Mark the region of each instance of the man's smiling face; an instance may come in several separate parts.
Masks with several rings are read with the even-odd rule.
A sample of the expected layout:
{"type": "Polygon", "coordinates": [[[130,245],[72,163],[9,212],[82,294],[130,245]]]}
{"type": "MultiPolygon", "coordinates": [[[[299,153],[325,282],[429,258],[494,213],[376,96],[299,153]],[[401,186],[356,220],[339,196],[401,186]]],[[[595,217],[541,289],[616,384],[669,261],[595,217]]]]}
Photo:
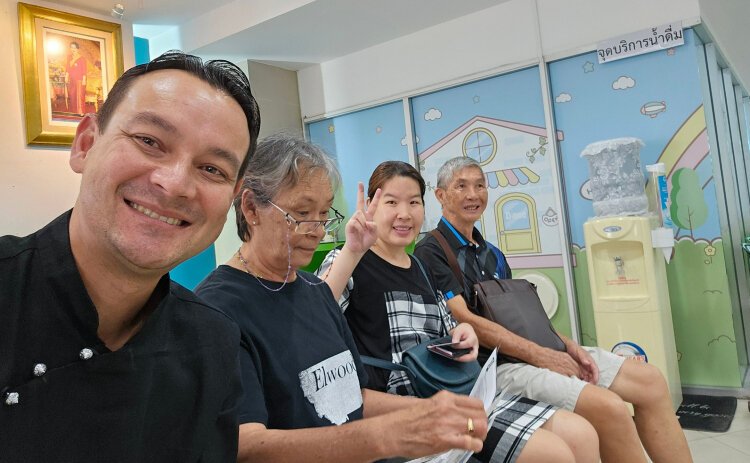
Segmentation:
{"type": "Polygon", "coordinates": [[[486,207],[488,199],[488,195],[484,173],[478,167],[466,167],[456,172],[446,188],[436,188],[436,195],[443,208],[443,214],[449,222],[455,225],[472,225],[480,218],[486,207]]]}
{"type": "Polygon", "coordinates": [[[187,72],[178,70],[161,70],[146,74],[135,80],[101,134],[94,116],[89,116],[81,122],[72,148],[70,163],[73,170],[82,174],[81,186],[71,225],[71,238],[113,255],[118,262],[135,269],[167,271],[210,245],[220,233],[237,186],[238,171],[250,144],[246,118],[239,104],[230,96],[187,72]]]}

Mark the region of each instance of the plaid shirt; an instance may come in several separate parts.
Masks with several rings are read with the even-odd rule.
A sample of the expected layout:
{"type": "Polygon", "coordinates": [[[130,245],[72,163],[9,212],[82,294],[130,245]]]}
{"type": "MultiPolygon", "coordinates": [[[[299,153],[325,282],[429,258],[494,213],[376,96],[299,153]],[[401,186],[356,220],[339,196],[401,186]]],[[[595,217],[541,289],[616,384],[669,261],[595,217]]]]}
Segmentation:
{"type": "MultiPolygon", "coordinates": [[[[339,299],[339,304],[350,322],[350,327],[357,341],[366,336],[378,336],[380,333],[362,333],[350,319],[358,313],[366,311],[370,314],[377,310],[385,310],[391,347],[390,360],[396,363],[401,362],[403,352],[418,344],[448,335],[457,323],[448,310],[441,293],[431,294],[432,282],[427,281],[416,262],[412,260],[411,272],[414,278],[404,282],[403,277],[392,267],[369,250],[358,265],[339,299]],[[360,291],[366,286],[369,291],[377,291],[384,296],[384,307],[375,307],[377,301],[360,291]],[[402,281],[401,286],[408,291],[394,290],[385,290],[386,281],[402,281]],[[369,275],[378,275],[378,278],[366,277],[365,272],[369,275]],[[351,308],[357,312],[347,313],[351,308]]],[[[386,391],[403,395],[415,395],[405,372],[392,371],[388,379],[386,391]]],[[[340,250],[334,250],[328,254],[318,271],[322,275],[330,266],[340,250]]],[[[367,352],[361,342],[357,344],[362,355],[381,357],[375,352],[367,352]]]]}

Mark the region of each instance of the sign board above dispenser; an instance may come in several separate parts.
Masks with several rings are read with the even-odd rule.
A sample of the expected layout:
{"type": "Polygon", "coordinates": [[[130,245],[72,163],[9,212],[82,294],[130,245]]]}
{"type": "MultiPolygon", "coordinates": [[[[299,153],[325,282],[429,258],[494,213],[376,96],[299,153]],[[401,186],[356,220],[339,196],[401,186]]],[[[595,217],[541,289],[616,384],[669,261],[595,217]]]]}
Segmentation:
{"type": "Polygon", "coordinates": [[[662,25],[610,39],[601,42],[597,44],[598,63],[600,64],[638,55],[670,48],[684,44],[682,23],[678,21],[671,23],[662,25]]]}

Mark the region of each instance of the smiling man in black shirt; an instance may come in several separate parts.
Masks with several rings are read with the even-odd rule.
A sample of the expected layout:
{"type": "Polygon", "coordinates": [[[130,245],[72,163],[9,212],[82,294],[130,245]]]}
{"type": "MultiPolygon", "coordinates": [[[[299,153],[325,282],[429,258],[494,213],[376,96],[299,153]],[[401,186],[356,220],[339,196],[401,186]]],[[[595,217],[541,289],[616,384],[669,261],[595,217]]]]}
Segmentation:
{"type": "Polygon", "coordinates": [[[258,108],[244,74],[231,63],[220,61],[203,63],[199,58],[171,51],[148,64],[130,69],[118,80],[98,114],[85,116],[77,128],[70,155],[70,167],[82,176],[79,196],[73,208],[27,238],[8,236],[0,238],[0,360],[0,461],[73,461],[235,461],[237,448],[237,406],[241,391],[238,366],[239,331],[225,315],[205,305],[190,292],[169,280],[168,271],[212,244],[220,232],[246,162],[255,150],[260,121],[258,108]]]}

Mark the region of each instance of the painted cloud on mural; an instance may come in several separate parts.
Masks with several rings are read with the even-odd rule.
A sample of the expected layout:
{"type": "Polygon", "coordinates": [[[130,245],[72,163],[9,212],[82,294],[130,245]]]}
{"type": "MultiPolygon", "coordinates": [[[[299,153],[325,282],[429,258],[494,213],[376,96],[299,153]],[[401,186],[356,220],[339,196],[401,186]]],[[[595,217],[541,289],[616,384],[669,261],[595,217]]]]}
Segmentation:
{"type": "Polygon", "coordinates": [[[435,108],[430,108],[424,115],[424,119],[427,121],[431,121],[439,119],[443,116],[442,115],[441,111],[435,108]]]}
{"type": "Polygon", "coordinates": [[[630,77],[626,76],[620,76],[617,80],[612,83],[612,88],[615,90],[625,90],[634,87],[636,83],[634,79],[630,77]]]}
{"type": "Polygon", "coordinates": [[[561,93],[555,98],[555,102],[558,103],[564,103],[569,102],[572,100],[572,96],[570,94],[566,93],[561,93]]]}

